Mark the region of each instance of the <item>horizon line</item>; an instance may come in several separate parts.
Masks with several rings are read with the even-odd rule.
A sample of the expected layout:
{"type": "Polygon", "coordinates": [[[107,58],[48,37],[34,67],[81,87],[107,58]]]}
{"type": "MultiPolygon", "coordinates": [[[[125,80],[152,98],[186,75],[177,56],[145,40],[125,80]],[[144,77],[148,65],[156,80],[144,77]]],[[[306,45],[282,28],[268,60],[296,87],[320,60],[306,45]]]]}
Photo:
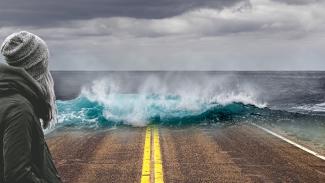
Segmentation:
{"type": "Polygon", "coordinates": [[[52,72],[325,72],[325,70],[49,70],[52,72]]]}

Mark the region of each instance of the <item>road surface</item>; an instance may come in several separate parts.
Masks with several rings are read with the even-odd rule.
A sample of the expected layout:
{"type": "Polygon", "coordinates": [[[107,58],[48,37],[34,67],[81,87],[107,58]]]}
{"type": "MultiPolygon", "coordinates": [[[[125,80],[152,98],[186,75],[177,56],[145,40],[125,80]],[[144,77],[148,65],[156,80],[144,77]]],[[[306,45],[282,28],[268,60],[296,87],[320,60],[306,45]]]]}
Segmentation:
{"type": "Polygon", "coordinates": [[[110,130],[95,131],[60,130],[47,136],[47,141],[55,161],[57,167],[64,182],[75,183],[115,182],[119,183],[146,182],[146,176],[149,176],[148,182],[183,183],[204,182],[325,182],[325,161],[290,144],[250,124],[242,124],[225,127],[185,127],[181,128],[153,127],[142,128],[122,127],[110,130]],[[161,172],[158,171],[161,164],[161,172]],[[144,154],[147,149],[147,155],[144,154]]]}

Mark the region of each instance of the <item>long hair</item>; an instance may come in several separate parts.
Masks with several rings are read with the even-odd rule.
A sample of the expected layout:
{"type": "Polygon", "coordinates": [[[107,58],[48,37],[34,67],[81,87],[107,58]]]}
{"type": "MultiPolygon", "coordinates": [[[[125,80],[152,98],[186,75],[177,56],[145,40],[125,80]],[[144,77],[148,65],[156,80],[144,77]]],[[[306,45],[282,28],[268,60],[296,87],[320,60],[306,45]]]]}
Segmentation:
{"type": "Polygon", "coordinates": [[[42,119],[43,127],[44,129],[52,126],[56,124],[57,122],[57,109],[56,102],[55,104],[56,98],[54,88],[54,82],[51,74],[49,71],[36,81],[40,84],[44,91],[45,99],[46,101],[50,106],[48,117],[48,119],[42,119]]]}

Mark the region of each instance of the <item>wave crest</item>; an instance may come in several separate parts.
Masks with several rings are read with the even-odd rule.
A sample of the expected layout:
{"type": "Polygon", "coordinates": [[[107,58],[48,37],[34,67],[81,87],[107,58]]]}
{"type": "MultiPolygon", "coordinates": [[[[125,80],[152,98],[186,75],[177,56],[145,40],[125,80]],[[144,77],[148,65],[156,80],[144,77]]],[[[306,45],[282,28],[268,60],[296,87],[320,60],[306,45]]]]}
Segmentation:
{"type": "MultiPolygon", "coordinates": [[[[157,80],[153,84],[146,84],[139,86],[139,90],[135,93],[123,93],[117,83],[107,79],[103,80],[95,81],[91,87],[85,87],[79,97],[73,100],[67,101],[58,101],[59,117],[59,122],[68,125],[78,125],[92,127],[111,126],[119,124],[124,124],[136,126],[144,126],[150,123],[179,124],[198,123],[205,121],[215,122],[218,121],[232,120],[236,118],[243,118],[248,115],[257,108],[261,108],[266,107],[266,103],[258,102],[253,91],[244,88],[240,91],[232,91],[222,90],[215,85],[198,88],[198,86],[187,87],[179,86],[176,90],[172,91],[162,85],[157,84],[157,80]]],[[[143,83],[153,83],[147,81],[143,83]]]]}

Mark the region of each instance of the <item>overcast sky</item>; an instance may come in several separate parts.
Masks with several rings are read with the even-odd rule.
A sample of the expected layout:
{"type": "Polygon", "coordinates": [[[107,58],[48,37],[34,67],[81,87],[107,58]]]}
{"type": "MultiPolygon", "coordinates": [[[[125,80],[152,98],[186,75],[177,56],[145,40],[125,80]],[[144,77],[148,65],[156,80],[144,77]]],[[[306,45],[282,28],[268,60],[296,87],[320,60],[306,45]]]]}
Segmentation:
{"type": "Polygon", "coordinates": [[[54,0],[0,0],[0,38],[1,42],[10,34],[16,31],[26,30],[37,34],[47,42],[51,53],[50,64],[51,70],[325,70],[325,0],[54,0]]]}

